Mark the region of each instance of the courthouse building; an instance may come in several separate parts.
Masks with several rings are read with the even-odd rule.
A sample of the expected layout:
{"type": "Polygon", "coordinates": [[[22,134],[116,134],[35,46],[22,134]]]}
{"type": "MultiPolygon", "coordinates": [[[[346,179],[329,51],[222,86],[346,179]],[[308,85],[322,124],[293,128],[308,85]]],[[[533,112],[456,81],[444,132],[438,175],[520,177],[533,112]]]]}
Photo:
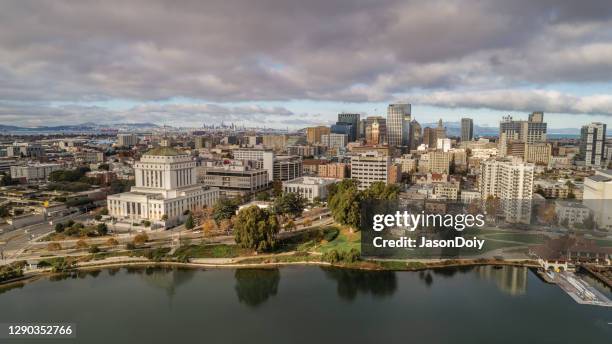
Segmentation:
{"type": "Polygon", "coordinates": [[[132,191],[109,196],[107,200],[109,215],[121,222],[139,222],[143,220],[148,220],[155,224],[164,226],[175,225],[185,220],[187,210],[192,211],[207,206],[211,206],[219,199],[219,189],[197,183],[196,164],[187,154],[183,154],[169,147],[159,147],[151,150],[144,154],[139,162],[134,164],[135,178],[135,186],[130,189],[132,191]]]}

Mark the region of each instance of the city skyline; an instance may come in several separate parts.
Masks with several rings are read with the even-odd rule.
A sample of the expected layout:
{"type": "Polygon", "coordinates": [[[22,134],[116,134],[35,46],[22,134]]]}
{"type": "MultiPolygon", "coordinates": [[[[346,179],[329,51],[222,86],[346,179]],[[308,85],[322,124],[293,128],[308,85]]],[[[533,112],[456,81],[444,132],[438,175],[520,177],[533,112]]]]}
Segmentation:
{"type": "Polygon", "coordinates": [[[363,116],[385,115],[388,103],[412,103],[414,117],[420,122],[455,121],[462,117],[476,118],[475,125],[496,126],[503,115],[519,117],[535,111],[546,112],[550,128],[578,128],[589,122],[608,122],[612,112],[612,42],[612,11],[604,0],[585,3],[546,3],[489,1],[477,4],[469,3],[470,12],[464,12],[465,2],[340,1],[328,2],[272,1],[257,5],[244,1],[229,1],[221,4],[197,3],[132,2],[75,4],[16,1],[4,3],[0,19],[5,29],[0,37],[0,121],[4,124],[24,126],[61,125],[88,122],[148,122],[178,126],[199,126],[204,123],[234,122],[280,128],[297,128],[320,124],[332,125],[340,112],[359,113],[363,116]],[[236,13],[249,12],[237,22],[236,13]]]}

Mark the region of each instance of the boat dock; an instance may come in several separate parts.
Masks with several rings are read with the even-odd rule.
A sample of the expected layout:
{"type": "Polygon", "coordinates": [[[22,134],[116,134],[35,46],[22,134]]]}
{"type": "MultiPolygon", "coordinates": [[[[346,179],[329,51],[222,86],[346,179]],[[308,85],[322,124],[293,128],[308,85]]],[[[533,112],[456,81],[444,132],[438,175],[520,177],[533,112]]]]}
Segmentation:
{"type": "Polygon", "coordinates": [[[541,271],[540,274],[547,282],[556,284],[578,303],[583,304],[607,307],[612,307],[612,302],[609,298],[580,277],[580,276],[568,271],[561,272],[541,271]]]}

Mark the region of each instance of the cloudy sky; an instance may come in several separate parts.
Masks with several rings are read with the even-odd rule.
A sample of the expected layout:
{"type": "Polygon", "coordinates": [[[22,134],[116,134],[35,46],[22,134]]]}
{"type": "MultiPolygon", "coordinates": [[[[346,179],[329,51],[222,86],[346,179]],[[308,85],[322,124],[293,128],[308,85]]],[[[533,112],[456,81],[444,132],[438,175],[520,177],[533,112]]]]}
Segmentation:
{"type": "Polygon", "coordinates": [[[462,116],[473,116],[477,124],[495,126],[504,113],[525,118],[530,111],[545,111],[550,128],[577,127],[590,121],[612,122],[612,7],[610,0],[592,1],[513,0],[485,1],[314,0],[82,1],[43,1],[5,0],[0,3],[0,124],[33,126],[82,123],[141,122],[188,126],[226,122],[297,128],[317,123],[330,124],[338,112],[358,112],[368,115],[384,114],[388,102],[412,102],[414,117],[421,122],[434,122],[438,117],[455,122],[462,116]]]}

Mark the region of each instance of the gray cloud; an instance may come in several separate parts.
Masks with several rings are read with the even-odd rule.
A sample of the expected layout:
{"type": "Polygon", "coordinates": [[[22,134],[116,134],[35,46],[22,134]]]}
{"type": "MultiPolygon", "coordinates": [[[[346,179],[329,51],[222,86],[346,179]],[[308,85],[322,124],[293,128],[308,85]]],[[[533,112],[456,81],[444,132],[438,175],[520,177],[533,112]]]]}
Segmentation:
{"type": "Polygon", "coordinates": [[[222,121],[261,126],[281,126],[295,120],[295,114],[283,107],[264,107],[255,105],[235,106],[226,106],[215,104],[193,103],[167,104],[152,104],[136,106],[125,110],[113,110],[97,106],[67,105],[53,106],[49,104],[40,104],[34,105],[27,103],[0,102],[0,118],[3,124],[7,123],[12,124],[17,123],[22,125],[33,126],[72,124],[91,122],[102,124],[134,122],[146,122],[179,126],[185,124],[199,126],[203,124],[214,124],[222,121]]]}
{"type": "MultiPolygon", "coordinates": [[[[59,101],[80,102],[115,99],[126,99],[144,102],[182,97],[212,102],[308,99],[362,102],[391,100],[402,95],[423,92],[434,92],[423,100],[436,105],[461,102],[495,109],[524,104],[576,112],[608,112],[608,106],[595,106],[592,98],[584,105],[571,97],[521,93],[514,105],[502,96],[475,101],[457,99],[467,92],[494,89],[518,89],[526,85],[544,86],[555,83],[576,84],[598,82],[609,83],[612,78],[612,7],[608,1],[493,1],[309,0],[143,1],[50,1],[4,1],[0,13],[0,99],[9,102],[30,102],[33,111],[39,102],[59,101]]],[[[231,113],[186,105],[172,108],[147,105],[131,110],[130,116],[154,117],[166,121],[174,120],[172,112],[190,116],[201,111],[211,118],[237,115],[243,110],[233,108],[231,113]]],[[[49,108],[44,107],[32,112],[1,115],[3,120],[15,120],[18,114],[32,121],[45,117],[49,108]]],[[[266,115],[264,109],[250,108],[243,112],[259,118],[266,115]]],[[[95,116],[101,109],[93,107],[85,110],[95,116]]]]}

